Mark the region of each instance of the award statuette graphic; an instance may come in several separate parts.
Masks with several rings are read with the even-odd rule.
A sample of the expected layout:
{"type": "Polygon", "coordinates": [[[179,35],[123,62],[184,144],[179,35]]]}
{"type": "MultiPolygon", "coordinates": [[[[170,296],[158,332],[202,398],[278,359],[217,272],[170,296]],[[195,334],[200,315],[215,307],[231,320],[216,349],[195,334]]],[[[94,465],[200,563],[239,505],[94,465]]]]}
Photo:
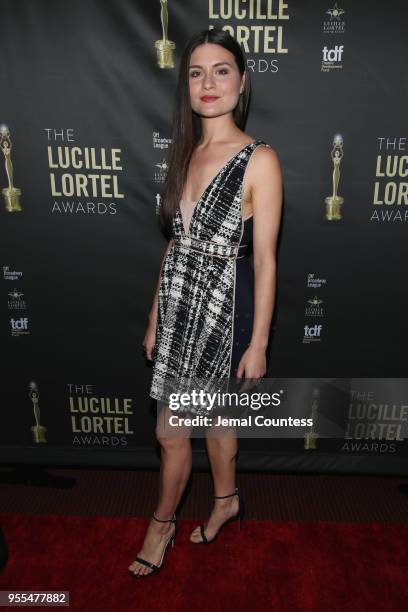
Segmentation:
{"type": "Polygon", "coordinates": [[[310,431],[305,434],[304,449],[309,450],[316,449],[316,441],[318,437],[316,430],[316,425],[318,413],[318,408],[320,400],[320,393],[318,388],[314,388],[312,394],[311,417],[313,421],[310,431]]]}
{"type": "Polygon", "coordinates": [[[12,146],[9,129],[6,125],[0,125],[0,147],[3,152],[5,159],[5,167],[8,180],[8,187],[2,189],[2,193],[5,199],[6,210],[10,212],[14,212],[22,210],[19,200],[19,196],[21,195],[21,190],[13,185],[13,167],[11,159],[11,152],[12,146]]]}
{"type": "Polygon", "coordinates": [[[29,387],[29,396],[33,404],[34,415],[36,423],[36,425],[32,426],[31,429],[33,433],[33,438],[36,443],[44,443],[47,441],[45,437],[46,427],[40,424],[39,394],[38,387],[35,382],[30,382],[29,387]]]}
{"type": "Polygon", "coordinates": [[[168,15],[167,0],[160,0],[161,9],[162,39],[155,41],[155,45],[157,53],[157,65],[161,68],[174,68],[173,51],[176,47],[176,43],[168,39],[168,15]]]}
{"type": "Polygon", "coordinates": [[[343,140],[342,135],[338,134],[334,136],[333,144],[333,148],[331,152],[331,156],[333,163],[333,195],[325,198],[326,208],[325,218],[328,220],[341,220],[341,206],[345,200],[338,195],[338,188],[340,176],[340,165],[343,155],[343,140]]]}

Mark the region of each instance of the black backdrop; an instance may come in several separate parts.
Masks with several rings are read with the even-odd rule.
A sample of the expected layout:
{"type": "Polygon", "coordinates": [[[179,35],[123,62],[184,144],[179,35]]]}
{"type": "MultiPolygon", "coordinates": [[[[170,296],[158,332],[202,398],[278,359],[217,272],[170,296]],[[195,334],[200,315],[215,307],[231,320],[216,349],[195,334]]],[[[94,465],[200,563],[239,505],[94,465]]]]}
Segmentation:
{"type": "MultiPolygon", "coordinates": [[[[293,388],[307,378],[311,388],[329,377],[346,423],[353,397],[363,403],[395,405],[392,415],[378,412],[378,421],[401,424],[400,436],[379,440],[320,440],[315,450],[305,450],[302,440],[241,440],[240,468],[392,472],[406,472],[406,412],[407,395],[405,347],[408,335],[405,321],[408,302],[405,279],[407,198],[406,69],[406,22],[408,11],[404,3],[293,1],[284,2],[168,1],[169,39],[175,42],[174,68],[158,68],[155,41],[162,38],[159,2],[127,0],[1,0],[0,120],[10,131],[15,186],[21,190],[21,212],[6,211],[4,193],[1,220],[3,382],[0,451],[3,462],[158,466],[152,403],[148,398],[151,370],[141,353],[141,344],[165,242],[158,231],[157,214],[171,144],[170,129],[177,70],[182,49],[192,33],[213,26],[223,27],[242,40],[253,89],[247,133],[268,142],[279,154],[284,175],[285,203],[278,257],[278,289],[270,356],[270,376],[282,378],[293,388]],[[332,195],[332,142],[337,133],[344,139],[338,193],[344,198],[341,220],[325,219],[325,198],[332,195]],[[102,412],[77,412],[91,398],[109,398],[114,416],[108,419],[102,412]],[[29,384],[36,386],[45,442],[36,441],[33,397],[29,395],[29,384]],[[74,168],[74,152],[79,160],[92,149],[90,168],[74,168]],[[65,153],[72,155],[66,168],[62,168],[65,153]]],[[[201,439],[195,442],[194,465],[207,465],[201,439]]],[[[8,186],[3,156],[0,152],[0,188],[8,186]]]]}

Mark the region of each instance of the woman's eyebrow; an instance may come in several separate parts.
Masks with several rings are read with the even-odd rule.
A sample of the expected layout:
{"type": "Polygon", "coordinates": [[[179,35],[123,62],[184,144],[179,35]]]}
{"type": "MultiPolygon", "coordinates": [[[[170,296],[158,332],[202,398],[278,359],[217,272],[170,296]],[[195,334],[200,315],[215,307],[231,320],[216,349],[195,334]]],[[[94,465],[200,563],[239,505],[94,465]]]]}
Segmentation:
{"type": "MultiPolygon", "coordinates": [[[[232,65],[228,62],[226,61],[224,62],[219,62],[214,64],[213,67],[214,67],[226,64],[230,66],[232,65]]],[[[198,67],[198,68],[202,68],[202,66],[200,65],[190,65],[189,68],[198,67]]]]}

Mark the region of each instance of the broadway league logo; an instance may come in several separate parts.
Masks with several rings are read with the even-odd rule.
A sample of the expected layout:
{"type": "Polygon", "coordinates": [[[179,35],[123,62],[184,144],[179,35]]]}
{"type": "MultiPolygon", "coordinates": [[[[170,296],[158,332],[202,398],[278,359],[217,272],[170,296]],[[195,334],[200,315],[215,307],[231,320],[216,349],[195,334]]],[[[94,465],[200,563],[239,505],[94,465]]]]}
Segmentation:
{"type": "Polygon", "coordinates": [[[328,280],[324,278],[320,278],[316,276],[315,277],[315,273],[308,273],[307,276],[307,287],[310,288],[321,288],[321,287],[326,285],[327,281],[328,280]]]}
{"type": "Polygon", "coordinates": [[[162,39],[155,41],[155,45],[157,54],[157,65],[161,68],[174,68],[173,51],[176,47],[175,42],[168,40],[168,17],[167,0],[160,0],[161,8],[162,39]]]}
{"type": "Polygon", "coordinates": [[[341,206],[345,200],[338,195],[338,188],[340,177],[340,164],[343,157],[343,140],[342,135],[338,134],[334,136],[333,145],[331,156],[333,163],[333,173],[332,177],[333,187],[333,191],[332,195],[325,198],[326,208],[325,218],[328,220],[341,220],[341,206]]]}
{"type": "Polygon", "coordinates": [[[10,269],[10,266],[6,265],[7,266],[3,266],[3,276],[4,280],[19,280],[22,276],[22,271],[17,271],[10,269]]]}
{"type": "Polygon", "coordinates": [[[343,9],[338,8],[337,2],[334,7],[326,11],[330,18],[330,19],[323,22],[323,32],[326,34],[343,34],[345,31],[345,21],[341,19],[345,12],[343,9]]]}
{"type": "Polygon", "coordinates": [[[153,147],[154,149],[169,150],[170,147],[172,142],[172,139],[161,136],[159,131],[155,131],[152,133],[153,147]]]}
{"type": "Polygon", "coordinates": [[[13,167],[11,159],[11,152],[12,146],[9,129],[5,124],[0,127],[0,148],[3,152],[5,160],[5,167],[8,180],[8,187],[2,189],[2,193],[4,197],[7,211],[12,212],[21,211],[22,209],[19,201],[19,197],[22,193],[21,190],[13,185],[13,167]]]}

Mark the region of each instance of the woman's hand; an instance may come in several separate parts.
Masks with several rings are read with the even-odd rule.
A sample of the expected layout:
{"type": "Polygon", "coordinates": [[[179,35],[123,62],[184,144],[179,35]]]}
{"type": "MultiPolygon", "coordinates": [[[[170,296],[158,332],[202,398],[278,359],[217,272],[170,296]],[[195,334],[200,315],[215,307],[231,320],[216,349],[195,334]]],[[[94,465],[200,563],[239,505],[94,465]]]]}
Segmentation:
{"type": "MultiPolygon", "coordinates": [[[[245,373],[245,379],[260,379],[267,373],[266,360],[266,354],[265,349],[249,345],[240,360],[236,376],[238,379],[242,378],[245,373]]],[[[241,391],[248,389],[253,385],[250,381],[246,381],[240,388],[241,391]]]]}
{"type": "Polygon", "coordinates": [[[146,356],[148,360],[152,360],[152,355],[155,344],[156,336],[157,321],[154,319],[150,319],[142,344],[145,350],[146,356]]]}

